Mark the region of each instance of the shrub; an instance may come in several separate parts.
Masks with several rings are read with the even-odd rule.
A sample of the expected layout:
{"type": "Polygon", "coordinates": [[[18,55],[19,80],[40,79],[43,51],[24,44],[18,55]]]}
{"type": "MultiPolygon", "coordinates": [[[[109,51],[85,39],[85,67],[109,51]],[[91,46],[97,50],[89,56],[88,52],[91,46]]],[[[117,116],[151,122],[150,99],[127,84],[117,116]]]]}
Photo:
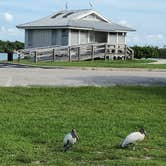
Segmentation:
{"type": "Polygon", "coordinates": [[[158,47],[146,46],[141,47],[139,46],[135,46],[131,48],[135,51],[134,52],[135,58],[140,58],[138,59],[143,58],[155,58],[159,57],[159,51],[158,47]]]}

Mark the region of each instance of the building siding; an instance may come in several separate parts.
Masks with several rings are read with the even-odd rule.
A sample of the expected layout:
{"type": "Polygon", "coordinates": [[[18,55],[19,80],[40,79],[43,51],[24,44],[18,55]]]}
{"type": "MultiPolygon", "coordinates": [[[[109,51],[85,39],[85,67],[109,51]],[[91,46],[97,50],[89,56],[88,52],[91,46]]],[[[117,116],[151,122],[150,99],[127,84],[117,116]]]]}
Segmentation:
{"type": "Polygon", "coordinates": [[[47,46],[56,45],[61,45],[65,46],[71,44],[69,45],[87,44],[88,42],[91,43],[104,43],[108,42],[109,44],[116,45],[117,43],[121,45],[124,45],[125,43],[126,33],[118,33],[118,39],[117,37],[117,33],[98,32],[83,30],[76,30],[58,29],[54,29],[50,30],[25,30],[25,48],[45,47],[47,46]],[[69,38],[69,32],[71,32],[70,34],[70,40],[69,38]]]}
{"type": "Polygon", "coordinates": [[[52,40],[52,35],[51,30],[33,30],[33,40],[32,44],[33,42],[33,47],[41,47],[48,46],[52,45],[52,41],[51,38],[52,40]]]}
{"type": "Polygon", "coordinates": [[[118,43],[121,45],[125,45],[125,33],[119,33],[118,39],[118,43]]]}
{"type": "Polygon", "coordinates": [[[26,30],[25,33],[25,46],[26,48],[30,48],[41,47],[48,46],[52,45],[52,35],[51,30],[26,30]]]}
{"type": "Polygon", "coordinates": [[[109,43],[113,45],[116,45],[117,41],[117,38],[116,33],[109,33],[108,42],[109,43]]]}
{"type": "Polygon", "coordinates": [[[71,45],[78,45],[79,43],[79,34],[78,30],[71,30],[71,45]]]}
{"type": "Polygon", "coordinates": [[[87,44],[88,42],[88,31],[80,31],[80,44],[87,44]]]}
{"type": "Polygon", "coordinates": [[[62,42],[61,40],[61,45],[65,46],[69,44],[68,39],[69,41],[69,30],[64,29],[63,31],[62,29],[62,40],[61,38],[62,42]]]}
{"type": "Polygon", "coordinates": [[[52,30],[52,45],[62,45],[62,30],[58,30],[54,29],[56,30],[52,30]]]}
{"type": "Polygon", "coordinates": [[[26,49],[29,48],[28,43],[29,42],[28,39],[28,30],[25,30],[25,47],[26,49]]]}
{"type": "Polygon", "coordinates": [[[94,21],[107,22],[105,21],[97,16],[98,15],[92,14],[89,15],[83,18],[83,20],[94,21]]]}

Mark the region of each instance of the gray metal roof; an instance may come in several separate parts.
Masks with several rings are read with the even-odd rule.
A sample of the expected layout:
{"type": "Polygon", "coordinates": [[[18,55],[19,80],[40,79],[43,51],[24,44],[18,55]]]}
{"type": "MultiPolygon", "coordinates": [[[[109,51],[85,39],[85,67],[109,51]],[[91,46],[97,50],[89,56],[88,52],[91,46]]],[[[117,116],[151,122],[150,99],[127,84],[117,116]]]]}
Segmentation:
{"type": "Polygon", "coordinates": [[[74,28],[83,29],[87,29],[92,30],[109,32],[124,31],[135,31],[135,30],[130,28],[113,23],[107,19],[100,15],[98,16],[103,20],[101,21],[96,21],[80,19],[80,18],[92,13],[95,12],[96,15],[98,15],[98,13],[90,9],[85,9],[83,10],[67,10],[56,12],[49,16],[36,21],[31,22],[23,24],[17,26],[17,28],[28,29],[46,29],[67,28],[76,29],[74,28]]]}

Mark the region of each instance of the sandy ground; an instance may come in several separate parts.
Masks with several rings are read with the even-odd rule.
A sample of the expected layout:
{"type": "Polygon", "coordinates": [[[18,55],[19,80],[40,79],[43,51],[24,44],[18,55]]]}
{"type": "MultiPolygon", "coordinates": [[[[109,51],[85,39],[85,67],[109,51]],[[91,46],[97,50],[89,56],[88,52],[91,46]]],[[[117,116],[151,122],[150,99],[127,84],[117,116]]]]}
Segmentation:
{"type": "Polygon", "coordinates": [[[128,69],[129,70],[122,69],[106,70],[108,69],[100,70],[95,70],[89,69],[85,70],[79,69],[53,69],[35,68],[23,66],[13,65],[8,65],[0,64],[0,86],[10,87],[11,86],[73,86],[71,87],[78,86],[104,86],[127,85],[143,85],[147,86],[152,85],[158,86],[156,85],[166,86],[166,70],[164,71],[161,70],[157,71],[138,70],[128,69]]]}

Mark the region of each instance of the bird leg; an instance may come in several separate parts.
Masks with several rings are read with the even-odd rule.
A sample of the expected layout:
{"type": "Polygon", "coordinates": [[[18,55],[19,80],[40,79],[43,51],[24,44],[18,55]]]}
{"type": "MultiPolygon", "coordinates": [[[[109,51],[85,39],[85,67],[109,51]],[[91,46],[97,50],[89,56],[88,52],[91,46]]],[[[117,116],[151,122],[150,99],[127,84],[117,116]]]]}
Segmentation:
{"type": "Polygon", "coordinates": [[[130,149],[131,147],[134,152],[136,148],[135,149],[135,144],[134,143],[130,143],[129,146],[130,149]]]}
{"type": "Polygon", "coordinates": [[[132,145],[132,150],[135,151],[136,150],[135,145],[134,143],[130,144],[132,145]]]}
{"type": "Polygon", "coordinates": [[[68,145],[64,145],[64,152],[66,152],[69,148],[69,146],[68,145]]]}
{"type": "Polygon", "coordinates": [[[70,144],[68,140],[67,142],[64,146],[64,152],[65,152],[70,148],[70,144]]]}

